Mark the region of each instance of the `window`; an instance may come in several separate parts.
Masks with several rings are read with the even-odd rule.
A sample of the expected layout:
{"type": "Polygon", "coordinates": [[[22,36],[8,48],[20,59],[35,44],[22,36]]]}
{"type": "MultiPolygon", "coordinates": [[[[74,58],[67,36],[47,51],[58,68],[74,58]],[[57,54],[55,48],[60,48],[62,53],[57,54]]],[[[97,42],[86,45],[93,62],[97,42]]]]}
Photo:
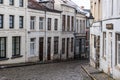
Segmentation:
{"type": "Polygon", "coordinates": [[[120,34],[116,34],[116,40],[117,52],[116,56],[117,60],[117,65],[119,65],[120,67],[120,34]]]}
{"type": "Polygon", "coordinates": [[[4,37],[0,37],[0,60],[2,58],[6,58],[6,38],[4,37]]]}
{"type": "Polygon", "coordinates": [[[54,24],[54,29],[57,30],[58,28],[58,19],[55,19],[54,24]]]}
{"type": "Polygon", "coordinates": [[[76,25],[76,32],[79,33],[78,30],[79,32],[78,28],[79,26],[78,22],[78,20],[77,18],[76,25]]]}
{"type": "Polygon", "coordinates": [[[20,41],[21,37],[19,36],[15,36],[17,37],[12,37],[12,56],[20,56],[20,48],[21,44],[20,46],[21,40],[20,41]]]}
{"type": "Polygon", "coordinates": [[[43,29],[44,22],[44,18],[42,17],[40,17],[39,20],[39,29],[43,29]]]}
{"type": "Polygon", "coordinates": [[[24,19],[23,18],[25,17],[21,16],[19,18],[19,28],[23,28],[23,21],[24,19]]]}
{"type": "Polygon", "coordinates": [[[70,29],[70,16],[67,16],[67,31],[71,30],[70,29]]]}
{"type": "Polygon", "coordinates": [[[74,40],[75,39],[71,38],[71,52],[73,52],[73,51],[74,46],[73,48],[74,41],[74,40]]]}
{"type": "Polygon", "coordinates": [[[80,20],[80,33],[82,33],[82,20],[80,20]]]}
{"type": "Polygon", "coordinates": [[[48,30],[51,30],[51,18],[48,18],[48,30]]]}
{"type": "Polygon", "coordinates": [[[0,14],[0,28],[3,28],[3,15],[0,14]]]}
{"type": "Polygon", "coordinates": [[[23,7],[23,0],[19,0],[19,7],[23,7]]]}
{"type": "Polygon", "coordinates": [[[31,55],[35,54],[35,43],[36,39],[35,38],[31,38],[30,41],[30,53],[31,55]]]}
{"type": "Polygon", "coordinates": [[[94,35],[94,48],[96,48],[96,35],[94,35]]]}
{"type": "Polygon", "coordinates": [[[105,59],[106,55],[106,32],[103,32],[103,56],[105,59]]]}
{"type": "Polygon", "coordinates": [[[9,5],[14,5],[14,0],[9,0],[9,5]]]}
{"type": "Polygon", "coordinates": [[[54,37],[54,54],[58,54],[58,47],[59,41],[59,37],[54,37]]]}
{"type": "Polygon", "coordinates": [[[72,15],[71,22],[71,31],[74,31],[74,17],[72,15]]]}
{"type": "Polygon", "coordinates": [[[66,23],[66,16],[64,14],[62,17],[62,30],[65,31],[66,23]]]}
{"type": "Polygon", "coordinates": [[[31,16],[30,19],[30,29],[34,29],[35,27],[35,16],[31,16]]]}
{"type": "Polygon", "coordinates": [[[11,15],[9,17],[9,26],[10,28],[14,28],[14,17],[15,16],[11,15]]]}
{"type": "Polygon", "coordinates": [[[85,26],[86,28],[85,24],[85,20],[83,20],[83,33],[85,33],[85,26]]]}
{"type": "Polygon", "coordinates": [[[0,4],[3,4],[3,0],[0,0],[0,4]]]}
{"type": "Polygon", "coordinates": [[[65,54],[65,38],[63,38],[62,41],[62,54],[65,54]]]}
{"type": "Polygon", "coordinates": [[[48,42],[47,51],[48,55],[47,53],[48,60],[50,60],[51,54],[51,37],[48,37],[47,43],[48,42]]]}

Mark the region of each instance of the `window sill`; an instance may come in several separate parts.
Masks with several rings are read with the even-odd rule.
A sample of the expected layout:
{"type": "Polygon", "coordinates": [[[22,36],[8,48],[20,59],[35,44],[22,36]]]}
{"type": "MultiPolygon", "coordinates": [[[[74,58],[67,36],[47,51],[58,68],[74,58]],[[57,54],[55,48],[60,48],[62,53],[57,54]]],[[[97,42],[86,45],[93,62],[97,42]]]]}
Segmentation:
{"type": "Polygon", "coordinates": [[[20,58],[24,56],[22,55],[18,55],[16,56],[12,56],[11,59],[20,58]]]}
{"type": "Polygon", "coordinates": [[[10,59],[8,58],[1,58],[0,61],[4,61],[10,59]]]}

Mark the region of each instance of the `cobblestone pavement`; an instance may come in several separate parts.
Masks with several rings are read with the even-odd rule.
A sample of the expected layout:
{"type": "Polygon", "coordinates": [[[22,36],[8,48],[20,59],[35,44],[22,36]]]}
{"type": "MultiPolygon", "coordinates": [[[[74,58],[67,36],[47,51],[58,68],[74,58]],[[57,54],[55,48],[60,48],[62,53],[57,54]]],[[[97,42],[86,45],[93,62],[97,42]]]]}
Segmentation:
{"type": "Polygon", "coordinates": [[[98,70],[87,64],[87,65],[84,66],[85,70],[86,68],[87,70],[92,76],[98,80],[115,80],[113,79],[106,74],[102,72],[101,72],[98,70]]]}
{"type": "Polygon", "coordinates": [[[87,64],[87,61],[81,61],[77,60],[79,61],[75,61],[63,62],[59,63],[43,64],[35,65],[31,66],[19,67],[14,68],[2,69],[0,71],[0,80],[91,80],[87,75],[81,68],[81,63],[82,65],[87,64]]]}

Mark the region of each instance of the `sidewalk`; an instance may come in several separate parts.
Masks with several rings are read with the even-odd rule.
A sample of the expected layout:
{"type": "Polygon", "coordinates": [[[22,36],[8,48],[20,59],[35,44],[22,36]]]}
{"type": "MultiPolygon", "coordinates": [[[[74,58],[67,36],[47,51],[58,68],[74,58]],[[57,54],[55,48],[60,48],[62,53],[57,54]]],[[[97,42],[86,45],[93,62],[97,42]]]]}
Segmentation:
{"type": "MultiPolygon", "coordinates": [[[[91,66],[87,64],[82,66],[85,68],[83,69],[86,69],[91,76],[95,78],[95,80],[115,80],[111,78],[111,77],[104,73],[98,70],[91,66]]],[[[93,78],[93,80],[94,80],[94,79],[93,78]]]]}

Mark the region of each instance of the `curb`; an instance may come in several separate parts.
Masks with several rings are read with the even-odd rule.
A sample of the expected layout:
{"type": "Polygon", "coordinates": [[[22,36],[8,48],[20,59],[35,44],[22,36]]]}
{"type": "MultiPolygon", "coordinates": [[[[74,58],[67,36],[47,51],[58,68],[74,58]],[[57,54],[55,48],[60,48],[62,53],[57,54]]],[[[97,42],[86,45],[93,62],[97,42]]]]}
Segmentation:
{"type": "Polygon", "coordinates": [[[50,61],[38,62],[28,62],[24,63],[12,64],[0,65],[0,69],[12,68],[17,67],[32,66],[33,65],[45,64],[58,63],[63,62],[76,61],[74,60],[63,60],[61,61],[50,61]]]}
{"type": "Polygon", "coordinates": [[[92,80],[98,80],[90,74],[87,69],[84,68],[84,66],[81,66],[81,67],[88,75],[92,80]]]}

